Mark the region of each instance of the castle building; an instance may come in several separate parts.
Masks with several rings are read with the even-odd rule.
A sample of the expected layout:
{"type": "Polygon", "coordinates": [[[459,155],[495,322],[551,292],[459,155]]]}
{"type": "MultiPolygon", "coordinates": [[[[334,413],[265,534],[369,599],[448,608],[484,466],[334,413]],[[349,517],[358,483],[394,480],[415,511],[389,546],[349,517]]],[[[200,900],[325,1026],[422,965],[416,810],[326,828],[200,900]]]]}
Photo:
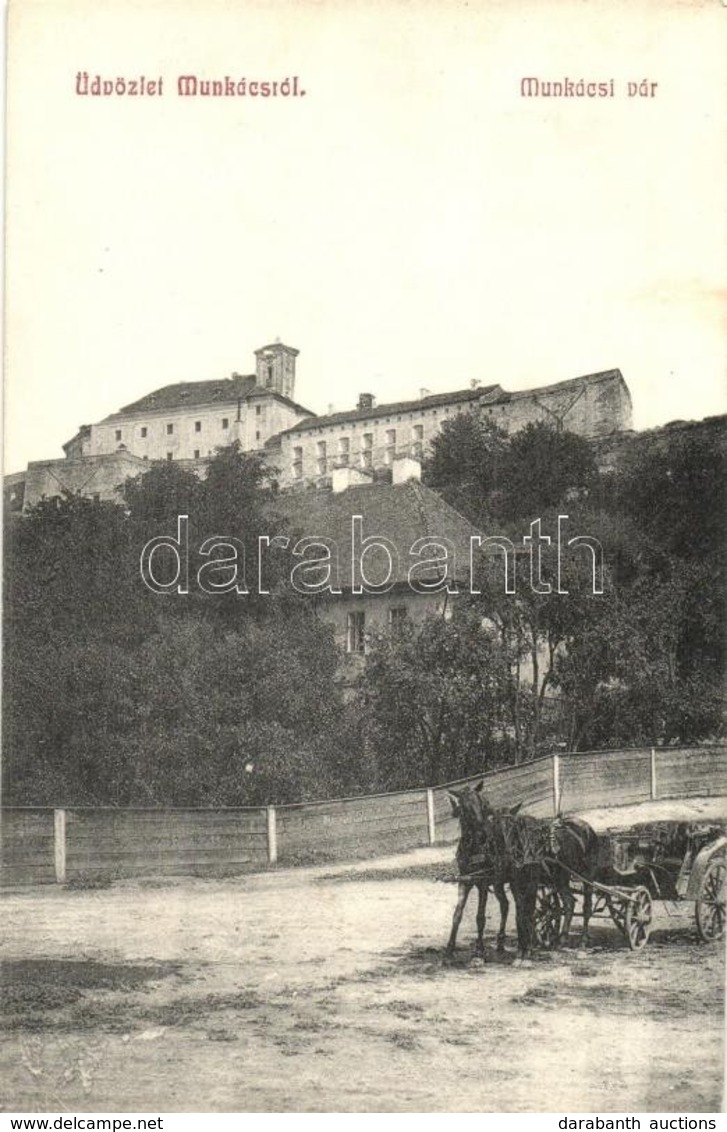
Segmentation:
{"type": "Polygon", "coordinates": [[[295,381],[295,361],[298,351],[280,342],[256,350],[256,374],[244,376],[234,372],[230,378],[213,381],[187,382],[165,386],[124,407],[96,424],[83,426],[73,438],[63,446],[68,459],[105,456],[124,451],[145,460],[202,460],[213,455],[216,448],[238,441],[244,450],[262,449],[270,438],[313,415],[293,400],[295,381]]]}
{"type": "Polygon", "coordinates": [[[152,460],[185,461],[202,472],[216,449],[238,441],[243,451],[259,451],[277,471],[282,488],[330,487],[334,471],[352,467],[366,477],[393,467],[395,459],[409,457],[420,460],[445,421],[462,412],[475,412],[510,432],[536,421],[545,421],[596,440],[631,428],[631,397],[618,368],[525,391],[510,393],[497,384],[482,386],[475,381],[467,388],[439,394],[421,389],[418,399],[378,405],[372,393],[362,393],[353,409],[319,416],[295,400],[297,350],[278,341],[255,351],[256,367],[254,375],[232,374],[230,378],[172,384],[152,392],[94,424],[84,425],[64,446],[64,459],[31,462],[24,476],[13,477],[12,506],[24,508],[68,490],[99,499],[117,499],[125,478],[142,473],[152,460]]]}
{"type": "Polygon", "coordinates": [[[391,467],[397,457],[409,456],[422,460],[429,444],[446,420],[462,412],[475,412],[510,432],[540,420],[593,439],[632,428],[631,396],[619,370],[615,369],[562,382],[534,390],[510,393],[497,384],[438,394],[423,390],[418,400],[377,405],[371,393],[360,394],[356,409],[323,416],[308,415],[266,443],[269,460],[280,469],[283,486],[318,484],[325,487],[333,469],[351,466],[370,472],[391,467]]]}

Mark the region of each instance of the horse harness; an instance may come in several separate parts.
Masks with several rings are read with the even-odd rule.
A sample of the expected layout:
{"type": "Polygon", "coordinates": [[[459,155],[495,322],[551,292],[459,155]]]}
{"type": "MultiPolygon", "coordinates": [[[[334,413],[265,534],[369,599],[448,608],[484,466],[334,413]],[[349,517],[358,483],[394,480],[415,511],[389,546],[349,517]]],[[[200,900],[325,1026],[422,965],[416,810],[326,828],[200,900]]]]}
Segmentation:
{"type": "Polygon", "coordinates": [[[557,818],[553,823],[525,815],[513,815],[505,814],[495,819],[494,829],[486,832],[476,851],[472,852],[472,836],[468,837],[466,849],[461,842],[457,854],[461,881],[473,883],[497,879],[508,866],[517,870],[538,866],[549,871],[551,866],[558,864],[554,834],[556,829],[564,829],[576,840],[582,852],[586,851],[585,840],[576,829],[557,818]]]}

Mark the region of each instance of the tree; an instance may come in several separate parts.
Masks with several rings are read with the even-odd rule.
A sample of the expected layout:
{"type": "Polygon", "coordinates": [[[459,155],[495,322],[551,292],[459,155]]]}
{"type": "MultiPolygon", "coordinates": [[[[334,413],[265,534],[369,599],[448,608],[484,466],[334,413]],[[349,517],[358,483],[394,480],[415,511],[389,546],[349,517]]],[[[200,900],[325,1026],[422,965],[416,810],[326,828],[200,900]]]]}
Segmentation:
{"type": "Polygon", "coordinates": [[[177,517],[181,514],[196,515],[202,499],[203,484],[196,473],[173,461],[155,461],[147,471],[134,477],[127,478],[122,490],[123,498],[135,532],[152,537],[165,529],[175,530],[177,517]]]}
{"type": "Polygon", "coordinates": [[[483,528],[494,518],[507,523],[543,516],[598,494],[599,478],[591,445],[585,438],[542,422],[531,424],[509,436],[493,423],[474,413],[464,413],[444,422],[442,429],[431,445],[431,456],[424,462],[423,475],[425,482],[439,491],[449,503],[483,528]]]}
{"type": "Polygon", "coordinates": [[[505,458],[500,468],[500,514],[507,519],[534,518],[562,507],[570,500],[587,498],[597,484],[598,475],[591,445],[584,437],[564,430],[558,430],[549,424],[538,422],[527,426],[510,437],[505,458]]]}
{"type": "MultiPolygon", "coordinates": [[[[528,758],[556,740],[571,749],[639,742],[693,741],[721,733],[720,691],[725,669],[725,587],[723,553],[725,542],[724,453],[717,434],[676,434],[668,449],[660,444],[634,445],[621,468],[607,480],[597,474],[590,447],[584,439],[535,424],[510,437],[499,470],[500,479],[482,507],[498,515],[516,543],[517,520],[543,518],[543,529],[554,533],[558,514],[570,514],[569,529],[595,536],[603,547],[605,592],[600,595],[572,573],[578,559],[563,558],[567,594],[556,593],[552,546],[543,556],[543,580],[552,584],[551,593],[537,593],[530,584],[528,557],[519,554],[516,595],[505,594],[499,560],[484,570],[478,606],[497,631],[510,671],[509,718],[516,758],[528,758]]],[[[450,450],[452,481],[456,485],[456,453],[450,450]]]]}
{"type": "Polygon", "coordinates": [[[449,619],[430,615],[420,626],[408,625],[399,633],[380,634],[372,643],[358,693],[364,708],[377,788],[392,789],[456,779],[497,765],[501,744],[502,703],[506,693],[507,669],[493,632],[482,624],[481,618],[461,608],[449,619]]]}
{"type": "Polygon", "coordinates": [[[719,735],[722,728],[721,670],[712,653],[696,656],[684,645],[693,629],[694,613],[703,609],[698,594],[709,586],[709,567],[705,564],[686,563],[673,559],[671,576],[655,575],[645,568],[630,584],[611,594],[598,619],[581,627],[557,660],[554,682],[563,695],[570,750],[604,746],[690,742],[719,735]]]}
{"type": "Polygon", "coordinates": [[[106,642],[53,641],[21,652],[12,671],[12,709],[6,722],[7,792],[12,801],[35,804],[188,805],[255,805],[335,794],[344,786],[337,766],[345,733],[340,696],[332,685],[336,656],[329,629],[310,615],[250,624],[245,633],[222,631],[198,617],[164,619],[149,628],[147,640],[135,650],[121,650],[106,642]]]}
{"type": "Polygon", "coordinates": [[[267,577],[269,594],[194,594],[154,594],[140,575],[140,551],[150,537],[176,533],[178,514],[190,514],[192,570],[200,561],[198,540],[217,535],[237,537],[257,565],[257,538],[264,532],[279,533],[283,521],[272,510],[274,491],[260,460],[233,450],[214,460],[205,483],[181,469],[159,464],[145,478],[126,484],[126,505],[100,504],[75,496],[42,504],[23,518],[14,517],[6,545],[6,588],[4,710],[5,800],[33,804],[253,804],[335,792],[350,786],[352,732],[334,682],[337,655],[330,630],[316,619],[311,605],[284,584],[286,562],[272,556],[267,577]]]}
{"type": "Polygon", "coordinates": [[[627,514],[666,552],[685,558],[696,559],[715,554],[722,555],[727,544],[727,458],[723,440],[718,432],[675,432],[660,443],[634,444],[626,456],[617,477],[617,505],[627,514]]]}
{"type": "MultiPolygon", "coordinates": [[[[261,617],[280,612],[280,606],[296,605],[298,596],[288,584],[293,560],[284,539],[290,537],[289,523],[277,505],[277,482],[260,453],[245,453],[237,442],[219,450],[209,463],[206,476],[202,481],[193,473],[165,461],[157,464],[144,476],[126,481],[124,492],[138,559],[150,540],[162,535],[177,538],[180,516],[184,516],[185,545],[182,551],[189,564],[189,594],[177,595],[175,602],[229,627],[252,616],[261,617]]],[[[160,594],[158,604],[170,605],[167,594],[160,594]]]]}
{"type": "Polygon", "coordinates": [[[445,420],[440,431],[431,441],[431,454],[423,461],[422,476],[425,483],[439,491],[449,504],[477,524],[485,525],[489,516],[489,499],[502,483],[502,467],[505,461],[508,443],[507,434],[495,424],[472,412],[466,412],[445,420]]]}
{"type": "Polygon", "coordinates": [[[136,549],[121,505],[95,502],[72,494],[63,498],[41,502],[22,517],[10,515],[6,531],[4,568],[6,642],[11,649],[15,640],[29,635],[42,641],[54,634],[70,634],[75,638],[96,638],[100,635],[121,642],[133,641],[143,634],[148,610],[144,588],[139,579],[136,549]]]}
{"type": "Polygon", "coordinates": [[[557,547],[552,543],[531,554],[517,553],[513,580],[515,592],[507,592],[502,560],[490,556],[482,562],[476,577],[476,593],[472,601],[480,616],[489,621],[497,635],[509,671],[507,713],[513,741],[514,761],[519,762],[534,757],[550,744],[564,740],[554,699],[558,690],[558,663],[563,654],[567,654],[582,634],[593,630],[605,618],[612,595],[612,584],[607,571],[594,570],[591,555],[580,547],[562,548],[558,573],[557,547]]]}

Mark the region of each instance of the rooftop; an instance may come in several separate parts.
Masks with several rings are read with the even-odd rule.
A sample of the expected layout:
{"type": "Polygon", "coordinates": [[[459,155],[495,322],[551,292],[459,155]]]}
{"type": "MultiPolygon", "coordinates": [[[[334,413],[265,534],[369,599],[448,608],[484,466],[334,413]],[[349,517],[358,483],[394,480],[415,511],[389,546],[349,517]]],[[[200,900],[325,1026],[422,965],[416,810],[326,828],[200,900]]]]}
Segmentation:
{"type": "Polygon", "coordinates": [[[605,381],[620,380],[628,391],[626,384],[620,369],[616,368],[561,381],[548,385],[540,386],[530,389],[503,393],[503,399],[510,401],[528,397],[562,391],[565,392],[583,385],[594,385],[605,381]]]}
{"type": "Polygon", "coordinates": [[[325,426],[389,416],[394,414],[461,402],[473,402],[500,391],[500,387],[496,385],[485,387],[479,387],[439,394],[429,395],[414,400],[376,405],[369,408],[361,408],[313,417],[308,420],[300,422],[285,431],[289,433],[304,431],[325,426]]]}
{"type": "Polygon", "coordinates": [[[176,383],[160,388],[125,406],[107,420],[116,416],[148,412],[152,409],[171,409],[189,405],[199,405],[236,400],[249,394],[256,387],[256,379],[254,375],[235,375],[230,378],[215,380],[176,383]]]}
{"type": "MultiPolygon", "coordinates": [[[[364,541],[368,536],[387,541],[395,547],[398,555],[393,582],[407,584],[409,571],[416,562],[436,556],[436,549],[411,554],[411,549],[419,539],[446,540],[454,548],[454,561],[450,563],[450,573],[455,579],[469,577],[470,539],[480,533],[471,523],[450,506],[436,492],[413,479],[403,484],[376,484],[353,486],[339,493],[323,490],[310,490],[283,497],[292,503],[291,519],[299,536],[324,540],[324,545],[335,546],[338,568],[338,582],[342,588],[350,588],[352,576],[352,521],[354,516],[361,516],[361,536],[364,541]]],[[[388,557],[382,547],[373,547],[365,553],[366,576],[372,584],[383,581],[388,571],[388,557]]],[[[331,579],[333,585],[336,581],[335,574],[331,579]]],[[[416,576],[427,576],[418,571],[416,576]]]]}
{"type": "Polygon", "coordinates": [[[498,384],[471,387],[467,389],[430,395],[411,400],[377,405],[315,416],[300,422],[286,430],[286,434],[309,431],[319,428],[390,416],[407,412],[414,412],[444,405],[484,402],[488,403],[507,402],[555,392],[577,391],[582,385],[592,385],[616,379],[625,383],[619,368],[590,374],[531,389],[511,392],[505,390],[498,384]]]}
{"type": "Polygon", "coordinates": [[[124,417],[144,415],[154,412],[237,402],[255,397],[271,397],[305,414],[311,411],[274,390],[262,388],[257,382],[255,375],[234,375],[230,378],[204,381],[176,383],[160,388],[129,404],[105,418],[105,422],[111,422],[124,417]]]}

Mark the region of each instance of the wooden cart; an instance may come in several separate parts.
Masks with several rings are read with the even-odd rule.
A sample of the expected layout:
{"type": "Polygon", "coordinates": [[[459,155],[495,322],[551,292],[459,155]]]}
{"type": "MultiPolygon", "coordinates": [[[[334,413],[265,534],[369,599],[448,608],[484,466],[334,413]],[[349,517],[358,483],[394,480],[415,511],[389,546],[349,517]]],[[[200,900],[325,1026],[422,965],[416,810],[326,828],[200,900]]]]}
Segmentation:
{"type": "MultiPolygon", "coordinates": [[[[593,916],[609,916],[634,951],[644,947],[651,932],[653,899],[694,902],[696,927],[700,939],[705,942],[722,939],[725,928],[725,897],[727,870],[727,835],[724,827],[710,823],[663,821],[638,825],[626,830],[609,831],[600,837],[600,866],[591,884],[593,892],[593,916]]],[[[534,931],[537,946],[554,948],[560,935],[563,911],[557,891],[546,881],[539,887],[536,905],[534,931]]],[[[585,878],[572,874],[572,889],[582,897],[585,878]]]]}

